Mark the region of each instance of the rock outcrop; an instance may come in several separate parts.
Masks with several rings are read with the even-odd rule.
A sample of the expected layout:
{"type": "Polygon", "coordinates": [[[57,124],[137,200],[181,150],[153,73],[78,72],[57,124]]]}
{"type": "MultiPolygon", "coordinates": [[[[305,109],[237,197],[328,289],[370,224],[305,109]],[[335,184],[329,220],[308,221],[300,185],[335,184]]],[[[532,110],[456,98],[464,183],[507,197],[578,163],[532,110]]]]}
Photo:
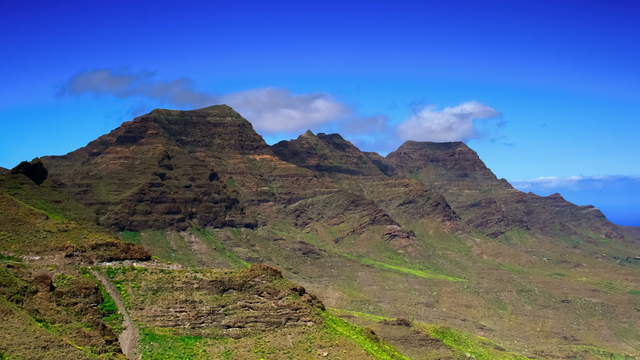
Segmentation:
{"type": "Polygon", "coordinates": [[[30,162],[24,161],[11,170],[11,174],[22,174],[32,180],[35,184],[40,185],[47,179],[48,175],[48,171],[40,159],[35,159],[30,162]]]}

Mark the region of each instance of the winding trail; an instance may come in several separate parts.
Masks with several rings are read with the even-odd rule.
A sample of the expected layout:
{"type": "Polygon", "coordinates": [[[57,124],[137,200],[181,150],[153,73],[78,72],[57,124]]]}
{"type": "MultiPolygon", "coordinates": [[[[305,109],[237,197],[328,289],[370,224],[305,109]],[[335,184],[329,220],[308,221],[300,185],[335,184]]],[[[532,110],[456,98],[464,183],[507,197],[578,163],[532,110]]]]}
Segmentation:
{"type": "Polygon", "coordinates": [[[91,274],[102,283],[108,293],[113,299],[120,313],[123,317],[123,325],[124,329],[118,337],[121,349],[126,357],[131,360],[136,360],[139,358],[137,349],[139,332],[138,329],[130,317],[125,307],[124,301],[115,285],[106,277],[100,272],[95,270],[91,270],[91,274]]]}

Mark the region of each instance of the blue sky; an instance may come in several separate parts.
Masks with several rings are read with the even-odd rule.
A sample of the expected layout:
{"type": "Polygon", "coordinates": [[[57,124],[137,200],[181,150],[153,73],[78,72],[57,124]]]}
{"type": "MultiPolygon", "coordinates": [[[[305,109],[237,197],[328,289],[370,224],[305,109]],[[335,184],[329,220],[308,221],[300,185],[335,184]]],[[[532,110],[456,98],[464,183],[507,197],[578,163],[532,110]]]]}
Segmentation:
{"type": "Polygon", "coordinates": [[[0,166],[13,167],[21,160],[47,154],[63,154],[83,145],[120,124],[155,107],[192,108],[214,102],[229,102],[247,117],[269,142],[295,136],[307,129],[339,132],[362,148],[387,153],[405,140],[463,140],[475,149],[496,174],[540,194],[550,189],[537,178],[571,179],[579,176],[600,182],[596,190],[568,186],[566,181],[556,181],[553,188],[579,204],[594,203],[616,222],[640,225],[640,182],[640,145],[640,5],[630,1],[401,1],[331,2],[114,1],[106,2],[67,1],[63,3],[22,1],[0,1],[0,45],[4,51],[0,63],[0,166]]]}

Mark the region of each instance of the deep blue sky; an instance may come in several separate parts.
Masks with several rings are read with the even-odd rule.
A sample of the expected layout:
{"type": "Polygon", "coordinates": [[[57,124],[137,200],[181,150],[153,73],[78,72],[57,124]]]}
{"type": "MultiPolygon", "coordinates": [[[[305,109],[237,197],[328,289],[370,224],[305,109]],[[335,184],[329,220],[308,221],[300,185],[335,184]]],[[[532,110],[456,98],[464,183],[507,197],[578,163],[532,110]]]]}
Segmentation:
{"type": "Polygon", "coordinates": [[[214,101],[238,102],[264,95],[268,101],[242,112],[270,142],[296,135],[307,127],[317,131],[339,131],[366,150],[387,152],[414,134],[433,139],[430,128],[419,128],[424,121],[450,121],[449,125],[473,124],[472,131],[452,130],[454,134],[474,148],[497,175],[512,181],[556,176],[557,182],[523,182],[518,185],[543,194],[552,187],[578,203],[593,203],[618,223],[640,225],[640,179],[640,144],[640,4],[630,1],[394,1],[332,2],[144,1],[87,1],[41,2],[0,0],[0,80],[0,166],[12,167],[21,160],[47,154],[62,154],[81,146],[125,121],[154,107],[190,108],[205,102],[179,101],[163,92],[173,88],[214,101]],[[332,100],[340,109],[315,121],[285,128],[266,110],[298,103],[302,116],[315,96],[332,100]],[[116,81],[105,87],[96,80],[73,87],[73,81],[98,72],[139,84],[119,89],[116,81]],[[602,182],[600,190],[582,191],[561,181],[574,175],[602,182]],[[263,88],[275,88],[280,92],[251,92],[263,88]],[[471,103],[475,110],[459,115],[471,103]]]}

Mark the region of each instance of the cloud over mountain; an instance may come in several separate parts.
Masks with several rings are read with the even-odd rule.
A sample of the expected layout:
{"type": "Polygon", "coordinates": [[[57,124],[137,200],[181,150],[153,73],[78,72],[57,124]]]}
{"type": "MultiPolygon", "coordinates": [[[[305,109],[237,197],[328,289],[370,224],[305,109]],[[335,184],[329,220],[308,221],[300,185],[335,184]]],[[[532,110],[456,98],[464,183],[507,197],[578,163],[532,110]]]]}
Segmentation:
{"type": "Polygon", "coordinates": [[[563,190],[568,191],[574,191],[597,190],[607,187],[618,186],[630,186],[634,185],[640,187],[640,177],[628,176],[617,176],[610,175],[606,176],[579,176],[557,177],[553,176],[549,177],[543,177],[527,180],[519,180],[511,182],[513,186],[523,191],[527,191],[543,193],[554,192],[563,190]]]}
{"type": "Polygon", "coordinates": [[[480,120],[500,117],[500,112],[476,101],[469,101],[453,107],[447,107],[440,110],[433,105],[425,106],[404,122],[394,125],[387,115],[361,116],[350,107],[328,93],[294,93],[286,89],[272,87],[258,88],[223,94],[218,94],[197,90],[192,79],[182,78],[171,80],[158,80],[154,73],[146,71],[138,72],[98,69],[78,73],[71,77],[60,90],[58,94],[76,96],[81,95],[110,96],[121,98],[136,98],[153,101],[163,105],[197,108],[217,104],[228,104],[249,120],[258,131],[265,134],[290,134],[308,129],[318,129],[325,125],[344,134],[354,142],[369,149],[386,152],[397,146],[401,140],[435,141],[462,141],[480,137],[476,122],[480,120]]]}
{"type": "Polygon", "coordinates": [[[429,141],[463,141],[475,138],[479,136],[475,122],[476,120],[495,118],[501,115],[498,111],[488,106],[475,101],[469,101],[453,107],[446,107],[440,110],[432,104],[424,107],[404,122],[399,125],[398,130],[398,135],[404,140],[429,141]]]}
{"type": "Polygon", "coordinates": [[[321,124],[346,118],[352,113],[346,106],[327,94],[320,93],[294,94],[285,89],[273,88],[259,88],[219,96],[216,102],[228,104],[245,117],[250,120],[256,129],[272,133],[283,131],[295,131],[313,127],[321,124]]]}
{"type": "Polygon", "coordinates": [[[59,91],[59,95],[78,95],[89,94],[97,96],[112,96],[120,98],[141,97],[150,98],[168,104],[182,106],[203,106],[211,104],[215,99],[213,95],[195,90],[193,83],[189,78],[183,78],[167,81],[159,81],[154,78],[154,72],[120,72],[108,69],[100,69],[77,73],[68,80],[59,91]]]}
{"type": "Polygon", "coordinates": [[[59,91],[60,95],[78,95],[113,96],[119,98],[141,97],[155,100],[163,104],[181,106],[202,107],[214,104],[224,103],[233,107],[245,117],[250,119],[257,130],[269,133],[284,131],[298,131],[348,117],[351,113],[348,107],[327,94],[319,93],[295,94],[285,89],[273,88],[260,88],[219,95],[196,90],[192,80],[184,78],[167,81],[156,80],[152,72],[119,72],[108,69],[101,69],[78,73],[70,78],[59,91]]]}

